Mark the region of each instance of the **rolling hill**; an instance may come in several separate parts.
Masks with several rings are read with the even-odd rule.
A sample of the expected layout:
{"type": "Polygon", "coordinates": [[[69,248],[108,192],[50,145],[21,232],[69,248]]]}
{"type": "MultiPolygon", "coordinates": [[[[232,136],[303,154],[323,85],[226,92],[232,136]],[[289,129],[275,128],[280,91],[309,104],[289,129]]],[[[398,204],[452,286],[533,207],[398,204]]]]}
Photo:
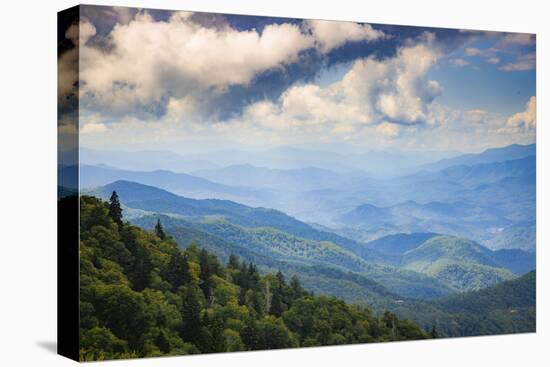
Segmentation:
{"type": "Polygon", "coordinates": [[[362,252],[364,245],[330,232],[321,231],[282,212],[277,210],[258,207],[254,208],[227,200],[208,199],[200,200],[183,197],[155,187],[127,181],[118,181],[90,191],[89,192],[101,198],[108,198],[113,191],[117,191],[123,203],[130,208],[159,213],[165,213],[188,217],[218,216],[224,218],[232,223],[245,227],[270,227],[304,238],[319,241],[329,241],[347,250],[365,257],[369,256],[368,260],[374,260],[377,256],[376,251],[362,252]]]}
{"type": "Polygon", "coordinates": [[[433,233],[402,233],[394,235],[385,236],[367,243],[365,247],[369,249],[373,249],[382,254],[386,255],[385,259],[390,263],[396,265],[407,265],[409,261],[420,261],[415,265],[428,264],[435,264],[439,261],[447,262],[456,261],[464,261],[477,264],[506,269],[516,275],[521,276],[536,268],[536,256],[534,252],[515,249],[492,250],[467,239],[445,236],[433,233]]]}
{"type": "MultiPolygon", "coordinates": [[[[203,233],[202,238],[206,237],[218,246],[209,248],[222,257],[232,252],[240,256],[248,256],[261,266],[268,268],[272,267],[273,260],[279,264],[307,267],[316,266],[337,269],[345,273],[354,273],[379,283],[390,291],[403,297],[422,298],[435,298],[450,293],[451,289],[431,277],[416,272],[377,263],[369,262],[350,252],[328,241],[317,241],[294,236],[276,229],[267,227],[246,228],[218,218],[208,218],[191,221],[185,219],[166,216],[160,216],[161,220],[167,232],[171,234],[181,246],[186,246],[194,238],[189,233],[203,233]]],[[[132,222],[146,229],[153,228],[159,216],[153,215],[134,219],[132,222]]],[[[327,289],[323,289],[323,293],[327,293],[327,289]]]]}
{"type": "MultiPolygon", "coordinates": [[[[177,173],[165,170],[143,171],[134,171],[119,169],[103,165],[99,166],[80,165],[80,187],[86,189],[102,186],[120,180],[129,181],[157,187],[177,194],[199,199],[212,198],[231,200],[237,200],[240,202],[255,205],[264,201],[265,197],[269,196],[268,192],[264,190],[248,189],[240,187],[234,187],[212,182],[206,179],[183,173],[177,173]]],[[[64,170],[76,169],[74,167],[65,167],[64,170]]]]}
{"type": "Polygon", "coordinates": [[[536,274],[534,270],[521,277],[494,285],[481,290],[455,294],[440,299],[428,301],[407,300],[397,303],[389,303],[385,305],[401,317],[413,319],[425,328],[435,325],[440,336],[447,337],[455,337],[517,333],[530,333],[536,331],[536,274]]]}
{"type": "Polygon", "coordinates": [[[420,272],[431,276],[460,291],[475,290],[485,288],[503,281],[513,279],[514,275],[509,270],[502,268],[500,264],[492,259],[492,252],[484,247],[466,239],[446,236],[437,236],[428,240],[416,248],[403,253],[402,264],[403,268],[420,272]]]}

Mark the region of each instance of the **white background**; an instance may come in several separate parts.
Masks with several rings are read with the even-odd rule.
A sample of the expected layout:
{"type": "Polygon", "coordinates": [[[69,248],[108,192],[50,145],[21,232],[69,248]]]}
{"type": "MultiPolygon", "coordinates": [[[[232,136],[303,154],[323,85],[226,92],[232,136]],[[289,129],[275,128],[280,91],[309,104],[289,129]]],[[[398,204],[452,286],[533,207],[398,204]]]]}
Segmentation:
{"type": "MultiPolygon", "coordinates": [[[[1,170],[0,233],[0,366],[62,366],[74,363],[55,354],[56,322],[56,12],[76,4],[72,1],[55,0],[30,2],[13,0],[2,4],[0,27],[0,86],[1,90],[0,127],[1,170]]],[[[106,366],[154,365],[161,366],[308,366],[378,365],[387,366],[550,366],[549,284],[550,266],[548,246],[550,231],[549,215],[550,179],[548,172],[549,147],[548,118],[550,26],[545,1],[518,0],[514,1],[457,0],[453,1],[395,0],[340,0],[328,2],[297,0],[180,0],[118,1],[110,0],[106,4],[263,15],[362,21],[367,22],[526,32],[537,33],[538,169],[538,262],[537,266],[538,286],[538,330],[536,334],[350,346],[267,352],[255,352],[202,356],[162,358],[150,360],[107,362],[106,366]]]]}

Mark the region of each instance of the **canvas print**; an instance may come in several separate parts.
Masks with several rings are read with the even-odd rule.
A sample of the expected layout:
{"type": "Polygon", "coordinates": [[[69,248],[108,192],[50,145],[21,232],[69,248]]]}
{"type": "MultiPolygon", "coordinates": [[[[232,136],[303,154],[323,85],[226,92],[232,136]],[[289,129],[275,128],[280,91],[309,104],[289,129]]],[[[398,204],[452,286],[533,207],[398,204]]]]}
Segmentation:
{"type": "Polygon", "coordinates": [[[532,34],[374,24],[353,22],[82,5],[59,13],[58,48],[59,220],[59,353],[82,361],[325,346],[536,332],[536,37],[532,34]]]}

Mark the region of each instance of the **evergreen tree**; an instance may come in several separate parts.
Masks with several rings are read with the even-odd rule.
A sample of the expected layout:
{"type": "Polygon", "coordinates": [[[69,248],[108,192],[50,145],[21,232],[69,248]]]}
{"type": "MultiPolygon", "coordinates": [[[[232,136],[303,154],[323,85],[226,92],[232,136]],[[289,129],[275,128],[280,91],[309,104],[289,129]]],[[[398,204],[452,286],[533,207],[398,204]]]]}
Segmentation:
{"type": "Polygon", "coordinates": [[[213,274],[208,252],[203,248],[199,253],[200,277],[201,282],[199,287],[202,289],[207,302],[210,300],[212,293],[212,286],[211,275],[213,274]]]}
{"type": "Polygon", "coordinates": [[[231,254],[228,261],[228,268],[231,269],[237,270],[240,266],[238,258],[233,254],[231,254]]]}
{"type": "Polygon", "coordinates": [[[189,282],[190,282],[191,278],[188,261],[186,256],[181,251],[177,250],[171,256],[169,261],[163,274],[165,278],[172,286],[172,290],[175,291],[181,286],[189,282]]]}
{"type": "Polygon", "coordinates": [[[290,285],[292,297],[292,300],[295,300],[301,297],[306,295],[306,293],[303,288],[298,278],[295,274],[291,279],[290,285]]]}
{"type": "Polygon", "coordinates": [[[224,328],[224,324],[223,319],[219,316],[215,316],[209,320],[208,329],[209,340],[208,341],[208,346],[209,352],[225,352],[225,346],[223,334],[224,328]]]}
{"type": "Polygon", "coordinates": [[[254,317],[248,317],[245,322],[245,326],[241,333],[241,338],[246,347],[247,350],[254,350],[258,349],[259,340],[258,339],[258,332],[255,321],[254,317]]]}
{"type": "Polygon", "coordinates": [[[155,340],[155,344],[159,347],[159,350],[163,353],[169,353],[170,351],[170,345],[165,332],[161,329],[155,340]]]}
{"type": "Polygon", "coordinates": [[[182,321],[180,335],[183,340],[195,344],[198,348],[202,343],[203,335],[201,319],[201,311],[202,307],[200,302],[201,296],[200,294],[201,290],[193,283],[191,283],[186,286],[182,295],[182,321]]]}
{"type": "Polygon", "coordinates": [[[108,204],[94,198],[82,196],[81,201],[81,300],[81,342],[80,356],[82,360],[201,353],[258,349],[266,349],[379,341],[423,339],[436,336],[438,332],[433,325],[431,332],[425,332],[410,320],[400,320],[389,311],[382,317],[373,316],[369,310],[349,305],[338,299],[324,296],[316,297],[305,290],[295,275],[288,283],[282,273],[261,275],[255,265],[239,261],[233,256],[226,267],[222,266],[217,257],[193,243],[183,252],[174,241],[159,241],[155,235],[127,223],[118,229],[113,225],[108,204]]]}
{"type": "Polygon", "coordinates": [[[119,199],[119,197],[116,191],[113,191],[111,196],[110,198],[109,211],[109,215],[119,226],[122,225],[122,211],[119,199]]]}
{"type": "Polygon", "coordinates": [[[141,244],[138,244],[135,249],[133,262],[129,270],[129,277],[132,282],[134,291],[140,291],[148,287],[150,283],[151,277],[151,272],[153,269],[153,265],[149,251],[141,244]]]}
{"type": "Polygon", "coordinates": [[[163,227],[160,221],[160,219],[157,219],[157,223],[155,227],[155,232],[156,236],[160,238],[161,240],[165,240],[166,239],[166,235],[164,231],[163,227]]]}
{"type": "Polygon", "coordinates": [[[279,270],[276,274],[276,276],[278,280],[279,284],[279,288],[283,289],[286,285],[286,283],[285,278],[283,273],[279,270]]]}
{"type": "Polygon", "coordinates": [[[251,263],[249,263],[247,271],[247,279],[248,287],[252,289],[256,289],[259,285],[260,277],[259,273],[255,264],[251,263]]]}
{"type": "Polygon", "coordinates": [[[277,317],[280,317],[286,309],[284,302],[285,296],[285,289],[286,285],[285,281],[284,276],[279,270],[276,275],[277,285],[273,291],[271,302],[271,307],[269,313],[277,317]]]}

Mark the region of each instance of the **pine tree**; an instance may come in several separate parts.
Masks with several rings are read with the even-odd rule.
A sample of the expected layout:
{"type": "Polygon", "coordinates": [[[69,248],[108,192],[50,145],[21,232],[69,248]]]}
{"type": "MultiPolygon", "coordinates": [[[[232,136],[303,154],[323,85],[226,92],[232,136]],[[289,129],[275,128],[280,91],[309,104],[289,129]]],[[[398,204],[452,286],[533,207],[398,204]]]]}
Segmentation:
{"type": "Polygon", "coordinates": [[[296,300],[297,299],[304,296],[306,293],[301,284],[298,277],[294,274],[291,279],[290,285],[292,296],[292,300],[296,300]]]}
{"type": "Polygon", "coordinates": [[[155,227],[155,232],[156,236],[160,238],[161,240],[165,240],[166,239],[166,235],[164,231],[163,227],[160,221],[160,219],[157,219],[157,223],[155,227]]]}
{"type": "Polygon", "coordinates": [[[180,286],[190,282],[191,278],[188,261],[186,255],[183,255],[181,251],[175,251],[170,258],[170,259],[163,274],[165,278],[172,286],[173,291],[177,290],[180,286]]]}
{"type": "Polygon", "coordinates": [[[211,275],[213,274],[208,252],[203,248],[199,253],[199,263],[201,271],[200,272],[200,281],[201,279],[200,288],[203,290],[206,300],[209,301],[212,294],[212,286],[211,275]]]}
{"type": "Polygon", "coordinates": [[[155,344],[158,346],[160,351],[165,354],[170,352],[170,344],[164,330],[160,330],[160,331],[155,340],[155,344]]]}
{"type": "Polygon", "coordinates": [[[202,306],[200,300],[201,296],[200,294],[201,290],[194,283],[190,283],[185,289],[182,295],[182,321],[180,335],[183,340],[194,344],[198,347],[202,345],[203,334],[201,318],[201,312],[202,306]]]}
{"type": "Polygon", "coordinates": [[[251,316],[246,319],[245,326],[241,333],[241,338],[243,342],[246,346],[247,350],[256,350],[258,347],[258,329],[257,329],[254,317],[251,316]]]}
{"type": "Polygon", "coordinates": [[[239,269],[240,265],[238,258],[233,254],[231,254],[228,261],[228,265],[227,267],[231,269],[235,269],[235,270],[239,269]]]}
{"type": "Polygon", "coordinates": [[[109,215],[120,227],[122,224],[122,211],[119,199],[119,197],[116,191],[113,191],[111,196],[110,198],[109,211],[109,215]]]}
{"type": "Polygon", "coordinates": [[[280,270],[276,274],[277,282],[277,286],[274,291],[272,297],[270,313],[276,317],[280,317],[285,310],[285,302],[284,304],[285,296],[285,292],[286,284],[284,276],[280,270]]]}

